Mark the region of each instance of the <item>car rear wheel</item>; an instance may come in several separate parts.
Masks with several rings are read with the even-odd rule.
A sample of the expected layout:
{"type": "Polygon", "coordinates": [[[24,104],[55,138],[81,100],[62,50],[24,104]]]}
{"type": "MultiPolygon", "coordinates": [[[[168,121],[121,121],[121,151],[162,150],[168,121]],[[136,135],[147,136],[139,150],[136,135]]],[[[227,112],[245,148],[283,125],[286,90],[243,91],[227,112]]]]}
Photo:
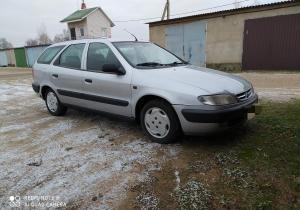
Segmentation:
{"type": "Polygon", "coordinates": [[[47,108],[50,114],[54,116],[61,116],[65,114],[67,110],[67,107],[63,106],[60,102],[56,94],[53,90],[49,89],[46,91],[46,95],[45,100],[47,108]]]}
{"type": "Polygon", "coordinates": [[[181,133],[181,129],[179,121],[177,116],[171,105],[166,102],[162,100],[154,100],[147,103],[142,109],[140,118],[142,127],[146,134],[150,137],[153,142],[162,143],[162,144],[169,143],[173,142],[177,140],[181,133]]]}

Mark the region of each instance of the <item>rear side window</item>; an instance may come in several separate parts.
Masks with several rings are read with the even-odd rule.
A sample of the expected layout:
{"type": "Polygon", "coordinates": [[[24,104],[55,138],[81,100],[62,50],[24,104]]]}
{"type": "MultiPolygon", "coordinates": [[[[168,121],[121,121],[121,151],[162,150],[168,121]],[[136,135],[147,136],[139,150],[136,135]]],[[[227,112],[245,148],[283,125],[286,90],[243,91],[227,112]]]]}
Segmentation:
{"type": "Polygon", "coordinates": [[[55,47],[51,47],[45,50],[39,58],[38,57],[37,63],[42,64],[50,64],[51,62],[54,58],[65,46],[57,46],[55,47]]]}
{"type": "Polygon", "coordinates": [[[87,58],[87,69],[90,70],[98,72],[102,72],[103,65],[108,64],[114,64],[118,67],[122,67],[120,63],[110,48],[106,45],[102,43],[91,43],[89,46],[87,58]]]}
{"type": "Polygon", "coordinates": [[[82,44],[77,44],[71,45],[65,50],[64,50],[56,61],[55,64],[56,65],[64,67],[74,68],[77,69],[81,69],[81,64],[82,56],[85,45],[84,43],[82,44]]]}

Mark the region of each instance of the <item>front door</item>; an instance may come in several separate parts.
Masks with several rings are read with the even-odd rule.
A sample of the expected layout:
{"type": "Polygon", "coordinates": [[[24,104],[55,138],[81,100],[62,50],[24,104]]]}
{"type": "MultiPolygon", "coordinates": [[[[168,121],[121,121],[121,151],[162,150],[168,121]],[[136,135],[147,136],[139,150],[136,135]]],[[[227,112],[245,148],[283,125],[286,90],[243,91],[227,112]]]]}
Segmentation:
{"type": "Polygon", "coordinates": [[[71,40],[76,40],[76,32],[75,28],[71,28],[70,31],[71,36],[71,40]]]}
{"type": "Polygon", "coordinates": [[[88,104],[86,103],[87,108],[98,110],[104,112],[131,117],[131,71],[127,71],[125,75],[119,75],[112,73],[106,73],[101,70],[105,64],[114,64],[120,68],[123,68],[112,50],[106,44],[102,43],[94,42],[89,44],[86,61],[86,68],[87,70],[84,74],[83,82],[86,99],[88,100],[88,104]]]}

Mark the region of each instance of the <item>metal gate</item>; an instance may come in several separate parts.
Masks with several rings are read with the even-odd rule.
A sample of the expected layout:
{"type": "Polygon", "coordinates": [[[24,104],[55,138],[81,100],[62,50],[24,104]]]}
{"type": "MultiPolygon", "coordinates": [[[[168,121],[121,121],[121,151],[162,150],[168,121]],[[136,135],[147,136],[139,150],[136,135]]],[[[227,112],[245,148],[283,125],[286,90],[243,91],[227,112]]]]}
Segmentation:
{"type": "Polygon", "coordinates": [[[201,66],[205,66],[205,52],[206,30],[206,22],[199,21],[191,23],[167,26],[166,31],[166,48],[178,56],[189,62],[194,65],[201,66]]]}
{"type": "Polygon", "coordinates": [[[292,15],[288,15],[255,19],[245,20],[243,55],[242,67],[246,70],[256,70],[260,69],[271,70],[300,70],[300,14],[296,14],[292,15]]]}

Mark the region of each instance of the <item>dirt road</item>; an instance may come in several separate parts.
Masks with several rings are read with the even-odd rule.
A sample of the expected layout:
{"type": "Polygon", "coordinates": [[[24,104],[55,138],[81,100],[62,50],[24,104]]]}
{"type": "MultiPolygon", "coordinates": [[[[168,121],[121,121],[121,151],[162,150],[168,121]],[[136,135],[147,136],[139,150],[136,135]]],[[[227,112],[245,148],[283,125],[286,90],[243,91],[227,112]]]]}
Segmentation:
{"type": "MultiPolygon", "coordinates": [[[[211,144],[221,145],[225,143],[217,140],[212,143],[205,140],[200,143],[184,139],[182,143],[170,145],[162,145],[151,143],[143,134],[139,127],[135,123],[115,121],[94,114],[69,110],[65,117],[54,117],[49,115],[43,101],[34,94],[31,87],[31,72],[27,70],[17,71],[0,69],[0,155],[0,205],[4,208],[9,208],[9,196],[58,196],[59,201],[64,203],[66,209],[76,208],[105,209],[117,208],[122,209],[127,206],[129,208],[157,209],[159,201],[158,195],[154,195],[151,190],[141,191],[145,187],[151,189],[151,185],[159,181],[162,186],[179,188],[182,174],[178,173],[182,161],[190,162],[189,157],[196,156],[208,163],[199,162],[191,165],[191,167],[210,168],[209,158],[211,154],[207,153],[211,144]],[[173,164],[171,174],[166,174],[160,178],[153,175],[165,168],[171,167],[169,163],[173,164]]],[[[262,97],[278,100],[278,90],[273,88],[280,88],[280,99],[300,98],[300,74],[289,75],[278,75],[281,79],[272,76],[256,74],[241,74],[253,82],[262,97]],[[280,77],[286,78],[287,82],[281,83],[277,81],[286,80],[280,77]],[[264,82],[264,78],[269,81],[264,82]]],[[[205,199],[209,199],[209,193],[205,194],[205,187],[195,182],[190,187],[195,190],[202,190],[204,198],[199,205],[206,206],[205,199]]],[[[211,183],[215,182],[208,177],[218,176],[212,170],[207,174],[202,175],[211,183]]]]}
{"type": "Polygon", "coordinates": [[[255,72],[253,73],[247,73],[237,74],[242,77],[243,77],[252,82],[255,89],[259,94],[260,98],[275,101],[287,101],[294,98],[300,98],[300,73],[259,73],[255,72]]]}

